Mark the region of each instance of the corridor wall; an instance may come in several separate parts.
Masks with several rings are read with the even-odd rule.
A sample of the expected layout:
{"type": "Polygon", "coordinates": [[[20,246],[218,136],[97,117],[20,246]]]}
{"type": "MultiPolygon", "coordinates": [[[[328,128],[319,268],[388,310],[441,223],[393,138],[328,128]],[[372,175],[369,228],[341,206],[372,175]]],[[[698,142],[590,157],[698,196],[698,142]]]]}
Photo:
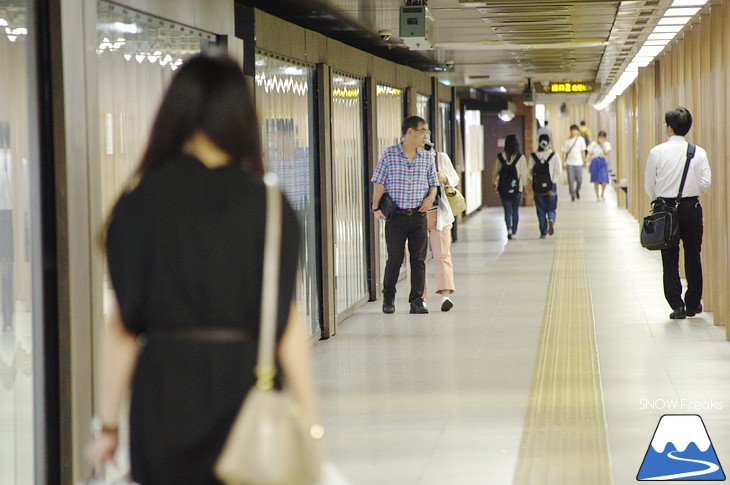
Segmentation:
{"type": "Polygon", "coordinates": [[[617,141],[617,151],[620,155],[619,174],[626,174],[629,181],[628,194],[630,212],[639,221],[648,213],[650,201],[644,190],[644,172],[648,154],[652,147],[667,140],[663,123],[665,111],[677,106],[685,106],[693,114],[693,126],[687,136],[688,141],[702,146],[707,152],[712,170],[712,189],[701,198],[704,214],[704,235],[702,252],[704,276],[704,309],[713,313],[714,325],[726,325],[730,341],[730,302],[727,296],[727,289],[730,282],[730,261],[727,230],[730,219],[727,158],[729,146],[726,140],[729,134],[726,119],[730,93],[730,31],[722,27],[730,22],[730,4],[723,2],[710,5],[668,45],[652,64],[639,70],[637,81],[616,100],[617,123],[621,128],[617,141]]]}

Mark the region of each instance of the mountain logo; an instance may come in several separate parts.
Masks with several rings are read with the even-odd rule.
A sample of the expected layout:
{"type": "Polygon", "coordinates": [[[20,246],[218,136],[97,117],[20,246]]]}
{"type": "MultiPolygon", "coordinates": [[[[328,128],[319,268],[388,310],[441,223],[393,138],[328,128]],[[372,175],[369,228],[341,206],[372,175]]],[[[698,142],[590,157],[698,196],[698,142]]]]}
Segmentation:
{"type": "Polygon", "coordinates": [[[706,429],[704,423],[699,415],[672,415],[668,414],[661,417],[636,478],[640,481],[659,481],[682,480],[713,481],[724,481],[726,477],[718,459],[706,429]]]}

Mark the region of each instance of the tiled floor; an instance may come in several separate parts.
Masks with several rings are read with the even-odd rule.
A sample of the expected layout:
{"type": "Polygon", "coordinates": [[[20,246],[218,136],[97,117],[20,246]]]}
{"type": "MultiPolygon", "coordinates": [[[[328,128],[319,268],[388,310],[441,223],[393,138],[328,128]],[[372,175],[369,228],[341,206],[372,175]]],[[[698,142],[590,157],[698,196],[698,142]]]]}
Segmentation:
{"type": "MultiPolygon", "coordinates": [[[[341,325],[336,337],[315,346],[315,368],[319,385],[322,415],[328,429],[330,457],[356,485],[476,485],[517,483],[515,477],[556,243],[567,230],[582,235],[592,298],[613,484],[637,483],[635,478],[662,414],[701,414],[725,472],[730,471],[730,342],[725,341],[725,327],[715,327],[709,312],[687,320],[671,321],[661,287],[661,256],[642,249],[638,243],[638,223],[616,204],[611,190],[605,203],[597,203],[590,187],[583,188],[583,199],[571,204],[565,186],[561,190],[555,237],[539,240],[534,208],[522,207],[519,239],[507,242],[501,209],[485,209],[460,226],[458,242],[452,247],[457,287],[454,309],[446,314],[438,311],[439,299],[431,295],[428,315],[407,314],[407,282],[400,282],[395,315],[383,315],[380,301],[369,303],[341,325]],[[669,403],[677,399],[675,409],[656,409],[669,403]]],[[[565,483],[547,478],[536,483],[565,483]]]]}

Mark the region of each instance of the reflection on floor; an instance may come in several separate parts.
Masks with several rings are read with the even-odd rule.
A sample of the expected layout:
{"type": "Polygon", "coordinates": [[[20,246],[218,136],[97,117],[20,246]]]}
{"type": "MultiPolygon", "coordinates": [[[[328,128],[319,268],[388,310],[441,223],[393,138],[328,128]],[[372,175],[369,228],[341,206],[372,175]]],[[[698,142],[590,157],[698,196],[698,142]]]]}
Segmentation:
{"type": "MultiPolygon", "coordinates": [[[[561,187],[556,234],[540,241],[534,207],[523,207],[517,240],[507,241],[501,209],[484,209],[459,227],[459,242],[452,247],[457,287],[453,311],[441,313],[437,296],[429,295],[429,315],[408,315],[406,281],[399,284],[395,315],[383,315],[380,301],[369,303],[341,325],[335,338],[315,345],[315,363],[323,420],[328,429],[330,457],[358,485],[430,485],[571,484],[634,483],[660,417],[665,414],[701,414],[721,463],[730,464],[730,342],[725,342],[725,328],[714,326],[710,312],[687,320],[672,321],[661,288],[661,255],[641,249],[638,243],[638,223],[616,204],[614,191],[607,192],[607,202],[596,202],[591,187],[584,187],[581,200],[570,202],[566,187],[561,187]],[[595,332],[594,354],[601,360],[592,375],[599,376],[603,400],[597,404],[606,422],[607,445],[603,451],[610,473],[580,481],[562,472],[578,465],[555,446],[531,451],[552,465],[548,476],[527,478],[524,468],[531,464],[519,459],[522,448],[533,446],[525,438],[534,424],[526,420],[529,402],[539,403],[543,394],[532,389],[537,357],[543,347],[540,338],[548,300],[548,285],[558,245],[570,235],[580,237],[584,259],[583,276],[588,281],[595,332]]],[[[572,400],[552,410],[570,415],[572,400]]],[[[555,434],[567,444],[570,438],[564,429],[555,434]]],[[[429,278],[433,281],[433,267],[429,264],[429,278]]]]}

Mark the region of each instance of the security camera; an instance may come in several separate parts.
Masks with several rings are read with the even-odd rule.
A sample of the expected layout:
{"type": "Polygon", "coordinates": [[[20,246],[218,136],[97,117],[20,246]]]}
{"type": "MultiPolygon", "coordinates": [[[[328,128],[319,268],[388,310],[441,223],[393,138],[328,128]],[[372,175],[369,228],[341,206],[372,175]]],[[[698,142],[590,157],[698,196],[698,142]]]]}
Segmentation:
{"type": "Polygon", "coordinates": [[[455,63],[455,61],[453,60],[446,60],[445,63],[446,67],[450,69],[454,67],[455,63]]]}
{"type": "Polygon", "coordinates": [[[378,33],[380,37],[383,41],[388,41],[390,38],[392,34],[392,31],[390,30],[380,30],[378,33]]]}

